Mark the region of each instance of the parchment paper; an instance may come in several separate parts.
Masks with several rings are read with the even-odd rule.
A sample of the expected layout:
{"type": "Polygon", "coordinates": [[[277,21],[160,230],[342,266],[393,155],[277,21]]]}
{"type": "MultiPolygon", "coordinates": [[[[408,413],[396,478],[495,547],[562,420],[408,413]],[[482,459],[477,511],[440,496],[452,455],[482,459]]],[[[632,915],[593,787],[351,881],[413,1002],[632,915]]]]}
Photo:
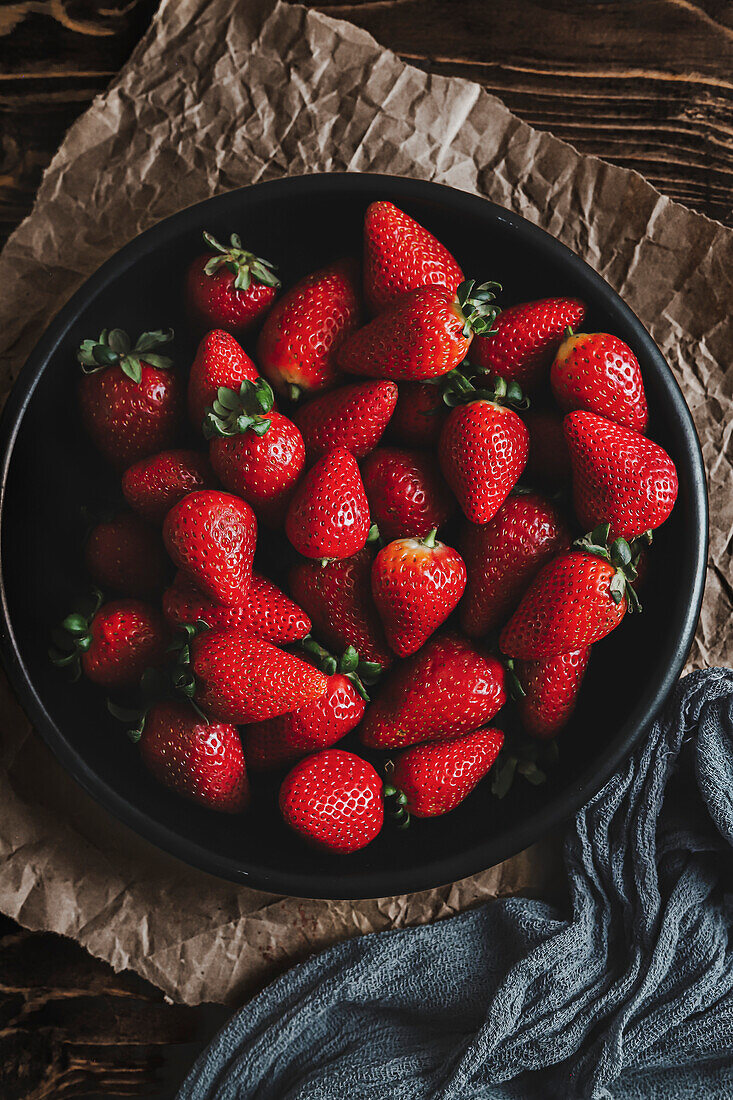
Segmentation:
{"type": "MultiPolygon", "coordinates": [[[[404,64],[364,32],[344,22],[267,0],[167,0],[124,71],[69,132],[43,180],[33,213],[13,235],[0,258],[0,386],[4,397],[43,327],[84,278],[126,241],[168,214],[209,195],[268,178],[314,171],[374,171],[432,179],[487,196],[546,228],[588,260],[623,296],[650,329],[677,374],[695,417],[710,477],[712,539],[706,598],[690,665],[731,663],[731,537],[733,526],[730,437],[733,427],[731,387],[733,232],[670,201],[638,175],[577,154],[571,147],[524,124],[475,83],[432,76],[404,64]]],[[[132,967],[180,1001],[238,1001],[296,959],[346,936],[443,917],[489,897],[529,888],[540,892],[556,881],[557,843],[553,841],[464,882],[423,894],[358,903],[321,903],[278,898],[220,882],[159,853],[108,818],[79,790],[50,756],[3,685],[0,783],[0,908],[26,926],[68,934],[117,968],[132,967]]]]}

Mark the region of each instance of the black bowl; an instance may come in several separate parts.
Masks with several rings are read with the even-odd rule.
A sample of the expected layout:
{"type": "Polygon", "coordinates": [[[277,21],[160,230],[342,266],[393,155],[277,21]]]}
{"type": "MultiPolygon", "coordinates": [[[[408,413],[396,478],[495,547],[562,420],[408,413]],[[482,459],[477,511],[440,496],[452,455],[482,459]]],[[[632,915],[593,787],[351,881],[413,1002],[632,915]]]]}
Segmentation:
{"type": "Polygon", "coordinates": [[[350,174],[301,177],[266,183],[213,198],[173,216],[132,241],[90,278],[51,324],[16,382],[3,417],[0,519],[2,654],[8,673],[32,722],[84,789],[121,820],[160,847],[209,872],[265,890],[309,897],[373,897],[429,888],[487,868],[523,849],[582,806],[615,770],[651,722],[680,673],[693,638],[703,592],[707,538],[707,500],[702,457],[690,413],[669,368],[647,331],[606,282],[569,250],[534,225],[485,200],[432,183],[383,176],[350,174]],[[276,780],[265,783],[257,797],[256,815],[234,818],[197,808],[156,785],[142,769],[137,751],[106,712],[103,695],[86,682],[71,686],[47,659],[48,628],[70,609],[86,584],[80,567],[81,505],[119,499],[118,481],[95,455],[81,430],[76,403],[76,346],[108,325],[134,331],[173,325],[178,363],[191,362],[195,340],[188,329],[180,288],[186,264],[199,251],[204,227],[223,238],[235,228],[249,247],[279,264],[286,284],[339,255],[359,251],[363,211],[372,200],[390,198],[431,229],[455,253],[467,273],[503,282],[502,303],[560,294],[580,295],[590,306],[586,328],[613,331],[631,346],[641,363],[650,408],[652,435],[670,452],[679,472],[680,492],[673,515],[655,539],[643,615],[631,617],[595,651],[574,719],[562,736],[562,764],[539,789],[520,781],[502,803],[492,799],[484,783],[447,818],[421,822],[396,837],[386,831],[364,851],[346,858],[308,851],[280,822],[275,806],[276,780]]]}

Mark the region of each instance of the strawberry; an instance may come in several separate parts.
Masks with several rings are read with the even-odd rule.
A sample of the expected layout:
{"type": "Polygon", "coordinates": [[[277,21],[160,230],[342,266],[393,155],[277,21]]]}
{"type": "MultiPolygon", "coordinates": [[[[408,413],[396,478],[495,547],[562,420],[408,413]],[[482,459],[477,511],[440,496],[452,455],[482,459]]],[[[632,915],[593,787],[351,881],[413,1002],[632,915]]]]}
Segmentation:
{"type": "Polygon", "coordinates": [[[253,635],[278,645],[286,645],[306,637],[311,631],[310,618],[268,579],[253,571],[250,583],[245,583],[240,602],[233,606],[221,605],[205,595],[185,572],[179,571],[170,587],[163,593],[163,615],[172,626],[194,625],[198,621],[204,621],[212,630],[238,626],[245,627],[253,635]]]}
{"type": "Polygon", "coordinates": [[[182,649],[181,666],[177,674],[177,686],[196,701],[198,706],[219,720],[240,725],[261,721],[292,711],[318,698],[325,693],[328,685],[327,677],[305,661],[250,634],[247,627],[238,626],[198,633],[182,649]]]}
{"type": "Polygon", "coordinates": [[[448,410],[443,401],[440,388],[433,383],[427,382],[401,382],[398,388],[399,392],[394,412],[388,428],[388,437],[403,447],[430,447],[437,444],[443,424],[448,414],[448,410]]]}
{"type": "Polygon", "coordinates": [[[211,464],[224,487],[250,503],[261,520],[273,526],[281,524],[294,487],[305,465],[305,446],[299,430],[291,420],[273,409],[273,390],[261,377],[256,383],[244,380],[238,392],[225,387],[220,388],[211,410],[207,412],[204,422],[204,435],[211,440],[210,453],[211,464]]]}
{"type": "Polygon", "coordinates": [[[102,604],[101,594],[97,594],[97,600],[86,613],[74,613],[67,616],[53,636],[54,645],[50,651],[51,660],[59,667],[71,667],[75,678],[82,672],[87,678],[105,688],[117,689],[135,687],[148,667],[159,665],[165,661],[168,636],[165,624],[159,613],[146,603],[135,599],[122,599],[102,604]]]}
{"type": "Polygon", "coordinates": [[[606,521],[610,522],[612,537],[621,537],[630,540],[663,524],[671,513],[677,496],[678,484],[676,469],[669,455],[657,444],[643,436],[593,413],[580,411],[568,414],[563,424],[570,453],[573,477],[573,495],[576,514],[582,526],[595,526],[606,521]]]}
{"type": "Polygon", "coordinates": [[[372,554],[366,547],[351,557],[323,564],[313,560],[302,560],[293,567],[290,574],[290,588],[294,599],[311,618],[314,632],[334,649],[341,650],[352,645],[364,660],[388,667],[392,660],[371,594],[371,576],[372,554]]]}
{"type": "Polygon", "coordinates": [[[316,847],[339,853],[350,853],[365,847],[379,834],[383,823],[382,782],[371,764],[352,753],[337,749],[330,749],[307,757],[296,764],[283,781],[279,796],[280,811],[286,824],[316,847]]]}
{"type": "Polygon", "coordinates": [[[285,522],[285,531],[294,548],[305,557],[314,558],[337,559],[350,557],[365,546],[370,529],[369,506],[357,464],[353,456],[343,448],[336,448],[317,462],[297,486],[290,502],[285,522]]]}
{"type": "Polygon", "coordinates": [[[586,647],[606,636],[619,625],[627,610],[639,610],[639,604],[630,582],[636,575],[631,547],[621,538],[608,547],[608,527],[607,523],[576,542],[573,549],[561,553],[540,569],[500,636],[500,648],[509,657],[524,660],[535,660],[586,647]]]}
{"type": "Polygon", "coordinates": [[[133,347],[127,333],[120,329],[102,330],[98,340],[83,340],[77,355],[83,371],[79,392],[82,420],[95,446],[114,467],[121,471],[141,458],[175,445],[181,424],[182,397],[177,376],[170,369],[173,361],[156,350],[172,340],[173,332],[144,332],[133,347]]]}
{"type": "Polygon", "coordinates": [[[263,373],[278,392],[296,400],[305,392],[320,390],[333,386],[337,379],[337,357],[340,346],[347,335],[360,324],[360,303],[358,266],[355,260],[342,260],[318,271],[301,280],[282,297],[266,319],[257,344],[257,358],[263,373]]]}
{"type": "Polygon", "coordinates": [[[585,410],[595,413],[636,432],[645,433],[648,422],[648,411],[639,363],[628,345],[613,335],[602,333],[568,335],[557,351],[551,370],[551,383],[554,397],[563,411],[585,410]]]}
{"type": "Polygon", "coordinates": [[[190,372],[188,386],[188,409],[190,421],[197,430],[201,430],[205,415],[216,399],[220,386],[238,390],[243,381],[256,382],[260,376],[254,363],[230,334],[221,330],[214,330],[207,333],[200,342],[190,372]]]}
{"type": "Polygon", "coordinates": [[[436,528],[423,538],[405,538],[391,542],[378,553],[372,568],[372,589],[374,600],[382,620],[389,645],[398,656],[405,657],[417,651],[451,613],[461,599],[466,585],[466,570],[463,560],[455,550],[436,540],[436,528]]]}
{"type": "Polygon", "coordinates": [[[345,372],[398,381],[417,380],[441,376],[452,370],[465,358],[475,333],[488,332],[498,308],[491,304],[497,283],[486,283],[476,287],[472,280],[462,283],[455,293],[440,287],[422,287],[400,297],[368,324],[347,338],[339,351],[339,365],[345,372]]]}
{"type": "Polygon", "coordinates": [[[257,530],[256,519],[249,505],[236,496],[215,490],[200,490],[185,497],[168,512],[163,526],[163,536],[166,547],[176,565],[187,572],[207,595],[221,603],[231,606],[241,604],[244,589],[250,582],[257,530]]]}
{"type": "Polygon", "coordinates": [[[425,537],[432,528],[441,528],[455,511],[455,501],[446,484],[435,460],[427,454],[388,447],[383,447],[372,452],[362,463],[362,476],[373,523],[377,524],[381,536],[388,541],[403,537],[425,537]]]}
{"type": "Polygon", "coordinates": [[[303,756],[332,746],[358,725],[365,711],[368,697],[360,676],[366,674],[370,683],[379,674],[380,666],[360,662],[357,651],[349,647],[338,661],[312,639],[308,637],[302,646],[310,658],[315,660],[328,678],[328,688],[321,697],[288,714],[246,727],[245,752],[249,766],[253,769],[267,769],[290,763],[303,756]]]}
{"type": "Polygon", "coordinates": [[[366,301],[373,314],[379,313],[401,295],[418,288],[430,285],[444,287],[453,294],[463,280],[463,272],[450,252],[425,228],[390,202],[379,201],[371,204],[367,209],[364,222],[364,289],[366,301]]]}
{"type": "Polygon", "coordinates": [[[542,379],[547,371],[568,327],[577,328],[582,324],[585,316],[585,305],[581,300],[570,298],[550,298],[516,305],[501,312],[494,322],[495,335],[475,339],[471,351],[472,363],[484,370],[518,382],[523,389],[531,391],[542,379]]]}
{"type": "Polygon", "coordinates": [[[442,429],[438,452],[443,475],[455,494],[467,519],[476,524],[488,523],[495,515],[522,473],[528,454],[529,436],[525,425],[515,411],[498,402],[521,401],[521,393],[513,382],[507,388],[502,379],[497,379],[493,391],[475,390],[475,398],[468,392],[468,403],[453,408],[442,429]]]}
{"type": "Polygon", "coordinates": [[[206,456],[197,451],[187,450],[170,450],[141,459],[126,470],[122,479],[122,491],[129,505],[144,518],[154,523],[161,523],[172,506],[189,493],[199,489],[212,488],[216,482],[206,456]]]}
{"type": "Polygon", "coordinates": [[[552,410],[538,410],[533,408],[521,414],[529,434],[529,449],[525,471],[528,478],[554,489],[561,487],[570,481],[571,475],[570,458],[563,428],[563,418],[552,410]]]}
{"type": "Polygon", "coordinates": [[[260,319],[273,303],[280,284],[273,264],[245,250],[238,235],[231,233],[229,246],[222,245],[209,233],[204,231],[203,236],[209,251],[193,260],[188,270],[186,285],[187,308],[192,321],[198,326],[206,328],[218,327],[237,335],[245,333],[260,319]]]}
{"type": "Polygon", "coordinates": [[[360,730],[360,738],[366,746],[377,748],[397,748],[425,741],[432,741],[456,736],[475,729],[492,718],[506,701],[504,667],[478,645],[454,633],[446,633],[432,638],[415,654],[395,667],[388,675],[379,696],[368,709],[360,730]]]}
{"type": "Polygon", "coordinates": [[[343,447],[357,459],[362,459],[376,447],[390,419],[397,400],[397,386],[389,381],[350,384],[316,397],[298,409],[294,418],[303,436],[309,464],[315,462],[336,447],[343,447]]]}
{"type": "Polygon", "coordinates": [[[525,694],[518,702],[518,710],[525,730],[534,737],[542,739],[554,737],[568,722],[575,708],[577,697],[588,663],[590,646],[546,658],[530,661],[517,662],[516,674],[525,694]]]}
{"type": "Polygon", "coordinates": [[[459,545],[468,574],[465,595],[460,607],[460,620],[463,631],[471,637],[481,637],[502,624],[517,604],[522,594],[541,567],[560,550],[566,548],[570,541],[567,529],[556,508],[536,492],[509,495],[489,523],[479,526],[465,522],[459,545]]]}
{"type": "Polygon", "coordinates": [[[85,549],[85,560],[87,569],[95,583],[103,589],[111,589],[125,596],[149,598],[157,595],[165,582],[167,560],[160,536],[135,514],[127,512],[116,515],[95,525],[88,536],[85,549]]]}
{"type": "Polygon", "coordinates": [[[226,813],[242,813],[249,803],[249,786],[242,745],[236,728],[231,725],[204,722],[186,701],[168,701],[155,703],[147,714],[140,736],[140,752],[144,764],[158,782],[200,805],[226,813]]]}
{"type": "Polygon", "coordinates": [[[385,803],[390,808],[395,807],[394,816],[401,827],[408,825],[410,815],[421,818],[438,816],[449,812],[461,803],[491,769],[503,744],[504,736],[500,729],[484,728],[466,733],[456,738],[414,746],[399,755],[384,790],[385,803]]]}

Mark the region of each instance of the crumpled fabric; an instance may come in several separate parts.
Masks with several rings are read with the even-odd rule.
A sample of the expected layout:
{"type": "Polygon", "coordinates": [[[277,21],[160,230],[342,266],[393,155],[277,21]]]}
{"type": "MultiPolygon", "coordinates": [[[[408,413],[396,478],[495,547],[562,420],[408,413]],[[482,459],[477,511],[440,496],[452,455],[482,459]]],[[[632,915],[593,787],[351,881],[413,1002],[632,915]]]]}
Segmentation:
{"type": "Polygon", "coordinates": [[[342,944],[287,972],[234,1017],[196,1064],[179,1093],[179,1100],[344,1100],[499,1100],[651,1100],[733,1097],[733,852],[733,671],[719,668],[693,673],[680,682],[662,715],[623,767],[574,819],[564,851],[570,899],[566,913],[537,900],[515,898],[493,902],[438,924],[368,936],[342,944]]]}

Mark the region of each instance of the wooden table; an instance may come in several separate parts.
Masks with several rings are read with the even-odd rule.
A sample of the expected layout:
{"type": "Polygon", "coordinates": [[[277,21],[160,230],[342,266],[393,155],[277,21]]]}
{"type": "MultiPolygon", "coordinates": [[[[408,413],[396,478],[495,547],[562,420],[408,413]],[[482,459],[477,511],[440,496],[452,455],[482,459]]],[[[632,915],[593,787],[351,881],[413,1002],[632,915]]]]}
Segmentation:
{"type": "MultiPolygon", "coordinates": [[[[478,0],[355,0],[351,3],[309,2],[311,6],[357,23],[409,61],[434,72],[474,79],[502,98],[520,117],[573,143],[580,150],[643,173],[666,194],[733,226],[733,0],[509,0],[501,5],[478,0]]],[[[190,1009],[167,1004],[156,989],[131,974],[117,975],[72,943],[52,935],[30,934],[0,917],[0,1095],[5,1100],[64,1100],[71,1097],[170,1096],[187,1065],[228,1014],[214,1005],[190,1009]]],[[[30,209],[41,175],[68,127],[124,63],[152,17],[156,0],[18,0],[0,6],[0,240],[4,240],[30,209]]]]}

